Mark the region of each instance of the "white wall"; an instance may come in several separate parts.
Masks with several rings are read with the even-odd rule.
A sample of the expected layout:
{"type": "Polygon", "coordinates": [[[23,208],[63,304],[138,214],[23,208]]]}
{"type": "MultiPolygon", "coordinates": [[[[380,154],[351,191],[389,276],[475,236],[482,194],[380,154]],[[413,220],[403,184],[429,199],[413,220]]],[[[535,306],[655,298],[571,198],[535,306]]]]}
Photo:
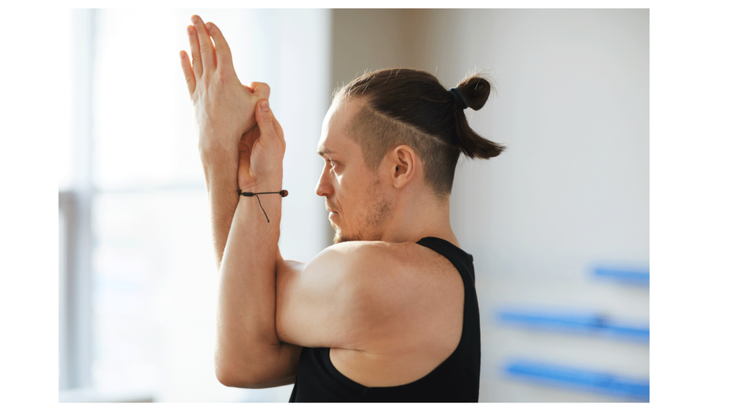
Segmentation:
{"type": "Polygon", "coordinates": [[[505,358],[519,355],[639,377],[649,377],[648,346],[556,335],[522,333],[504,328],[493,321],[496,309],[507,306],[557,307],[579,311],[593,311],[641,322],[649,320],[649,290],[594,282],[589,271],[592,264],[600,262],[625,266],[649,266],[649,111],[648,10],[479,10],[430,13],[440,34],[454,33],[424,56],[427,66],[439,66],[438,76],[445,85],[455,84],[470,68],[486,69],[497,89],[482,112],[472,114],[471,126],[484,136],[507,146],[507,151],[491,161],[462,161],[457,171],[452,198],[452,224],[464,248],[475,256],[483,326],[483,358],[482,399],[489,401],[606,401],[610,398],[578,393],[548,390],[503,380],[496,370],[505,358]]]}

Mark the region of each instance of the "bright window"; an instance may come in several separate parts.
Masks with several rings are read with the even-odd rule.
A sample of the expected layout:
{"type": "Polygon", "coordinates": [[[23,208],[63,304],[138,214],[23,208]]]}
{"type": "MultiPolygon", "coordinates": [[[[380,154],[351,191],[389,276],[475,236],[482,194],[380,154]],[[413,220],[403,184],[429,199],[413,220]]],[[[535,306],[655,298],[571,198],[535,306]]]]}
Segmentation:
{"type": "Polygon", "coordinates": [[[67,143],[63,166],[72,171],[61,177],[60,194],[69,198],[79,219],[59,218],[75,236],[61,236],[61,253],[80,257],[62,282],[60,304],[74,314],[61,319],[61,374],[78,375],[60,386],[84,390],[78,397],[112,400],[195,401],[287,401],[292,386],[266,390],[243,390],[224,387],[215,378],[213,360],[215,333],[215,308],[218,279],[213,256],[208,203],[198,151],[193,112],[178,59],[178,50],[189,50],[185,29],[193,13],[218,24],[231,46],[237,74],[243,82],[262,81],[272,86],[271,105],[287,136],[287,152],[311,152],[311,156],[286,156],[284,186],[291,193],[285,202],[280,246],[285,257],[307,261],[327,245],[327,222],[322,200],[313,195],[320,164],[315,148],[329,97],[328,11],[206,10],[185,11],[135,10],[76,10],[69,22],[88,27],[87,31],[76,29],[74,47],[87,57],[73,63],[87,67],[89,76],[74,83],[76,118],[83,119],[67,143]],[[77,314],[86,303],[91,309],[87,316],[77,314]],[[86,229],[89,242],[78,241],[86,229]],[[88,164],[86,176],[81,170],[79,164],[88,164]],[[79,281],[89,292],[76,290],[79,281]],[[87,344],[90,352],[78,352],[87,344]],[[83,274],[85,259],[88,275],[83,274]]]}

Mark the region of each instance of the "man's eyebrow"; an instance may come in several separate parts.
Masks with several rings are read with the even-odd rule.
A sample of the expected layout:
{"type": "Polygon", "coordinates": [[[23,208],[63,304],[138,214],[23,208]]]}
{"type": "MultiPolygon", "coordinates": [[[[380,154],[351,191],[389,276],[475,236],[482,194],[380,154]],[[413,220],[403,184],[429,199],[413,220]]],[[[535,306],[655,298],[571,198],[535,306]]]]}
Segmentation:
{"type": "Polygon", "coordinates": [[[319,155],[324,157],[327,154],[331,154],[335,152],[330,149],[328,149],[323,147],[319,149],[318,152],[319,155]]]}

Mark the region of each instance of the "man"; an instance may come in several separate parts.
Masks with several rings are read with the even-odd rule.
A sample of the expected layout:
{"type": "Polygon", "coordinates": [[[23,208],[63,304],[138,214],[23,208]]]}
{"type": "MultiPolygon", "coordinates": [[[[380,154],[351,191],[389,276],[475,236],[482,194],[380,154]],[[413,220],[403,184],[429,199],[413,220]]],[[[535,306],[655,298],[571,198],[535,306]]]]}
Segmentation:
{"type": "Polygon", "coordinates": [[[269,87],[261,82],[243,86],[235,76],[229,48],[219,29],[194,15],[188,30],[192,61],[181,51],[182,66],[199,125],[199,147],[211,204],[215,251],[221,275],[215,374],[225,386],[260,388],[296,383],[290,401],[478,401],[480,346],[478,312],[471,255],[462,251],[450,226],[448,198],[459,153],[484,159],[498,155],[503,148],[478,136],[468,126],[462,110],[470,105],[479,110],[489,95],[489,82],[476,76],[462,82],[457,90],[446,91],[431,74],[411,70],[376,72],[353,81],[338,93],[324,120],[318,151],[326,163],[315,192],[323,197],[336,233],[335,242],[307,264],[283,260],[277,245],[281,215],[284,133],[268,105],[269,87]]]}

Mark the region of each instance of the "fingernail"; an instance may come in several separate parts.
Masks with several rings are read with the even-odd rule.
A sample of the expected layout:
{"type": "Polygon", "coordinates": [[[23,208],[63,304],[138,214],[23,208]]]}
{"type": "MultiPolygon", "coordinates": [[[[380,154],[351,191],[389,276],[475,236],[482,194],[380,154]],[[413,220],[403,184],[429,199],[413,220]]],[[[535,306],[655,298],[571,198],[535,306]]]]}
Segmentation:
{"type": "Polygon", "coordinates": [[[211,23],[206,23],[206,28],[209,34],[212,34],[212,30],[213,28],[211,23]]]}
{"type": "Polygon", "coordinates": [[[198,24],[200,22],[200,18],[196,15],[192,17],[192,21],[194,24],[198,24]]]}
{"type": "Polygon", "coordinates": [[[264,100],[261,104],[261,108],[263,112],[268,112],[269,110],[269,104],[267,100],[264,100]]]}
{"type": "Polygon", "coordinates": [[[192,26],[188,26],[187,28],[188,34],[192,36],[194,34],[194,30],[192,26]]]}

